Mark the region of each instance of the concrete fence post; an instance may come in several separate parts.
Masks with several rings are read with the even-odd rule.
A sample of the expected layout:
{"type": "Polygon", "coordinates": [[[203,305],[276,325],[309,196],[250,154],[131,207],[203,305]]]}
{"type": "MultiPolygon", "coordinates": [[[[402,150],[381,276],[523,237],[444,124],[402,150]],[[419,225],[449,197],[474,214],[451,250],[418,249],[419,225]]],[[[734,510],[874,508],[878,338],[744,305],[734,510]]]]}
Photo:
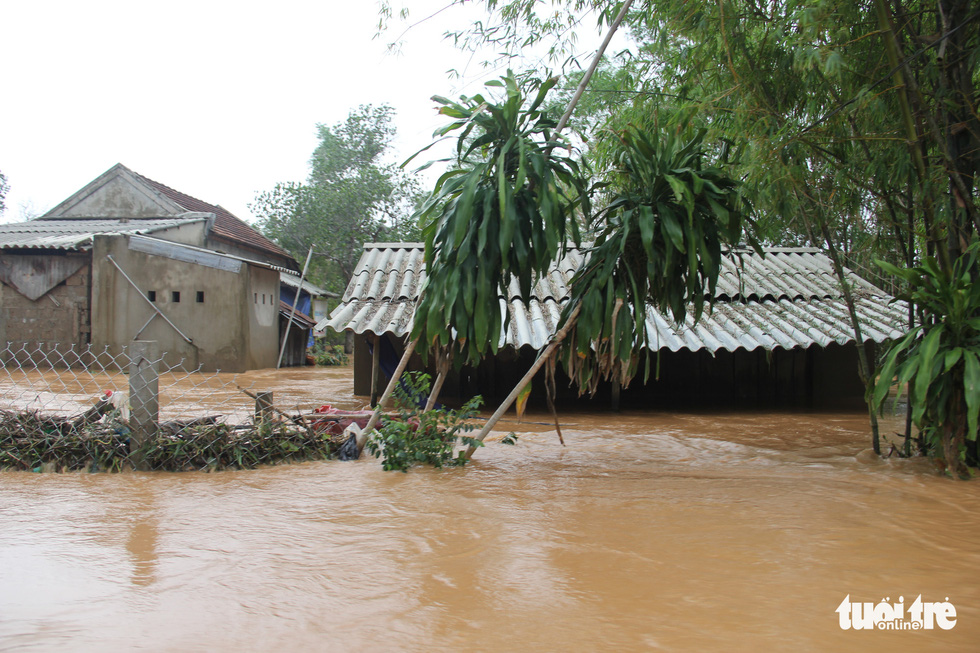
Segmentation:
{"type": "Polygon", "coordinates": [[[255,404],[254,419],[254,424],[259,427],[267,425],[272,422],[273,406],[273,392],[269,391],[257,392],[255,396],[256,400],[255,404]]]}
{"type": "Polygon", "coordinates": [[[130,360],[129,378],[130,430],[130,457],[136,469],[145,469],[145,448],[157,434],[159,411],[159,394],[156,341],[135,341],[129,346],[130,360]]]}

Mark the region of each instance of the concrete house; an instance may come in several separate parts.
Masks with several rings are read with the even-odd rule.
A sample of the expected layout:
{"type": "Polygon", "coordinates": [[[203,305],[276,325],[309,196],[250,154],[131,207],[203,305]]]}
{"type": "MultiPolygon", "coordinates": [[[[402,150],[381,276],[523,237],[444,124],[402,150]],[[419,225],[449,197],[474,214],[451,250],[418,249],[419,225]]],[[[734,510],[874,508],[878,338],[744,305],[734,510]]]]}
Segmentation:
{"type": "Polygon", "coordinates": [[[234,372],[276,366],[281,325],[280,273],[297,273],[297,262],[286,252],[222,207],[208,204],[117,165],[41,217],[31,221],[0,226],[0,340],[12,351],[27,355],[38,349],[80,350],[86,347],[115,354],[133,340],[154,340],[171,365],[183,360],[186,367],[234,372]]]}
{"type": "MultiPolygon", "coordinates": [[[[651,307],[647,317],[647,337],[661,376],[644,386],[641,374],[621,395],[623,403],[676,405],[685,402],[825,405],[860,402],[864,391],[859,379],[855,341],[843,295],[829,258],[816,249],[770,247],[762,258],[753,252],[729,253],[724,260],[712,312],[706,312],[699,323],[676,325],[651,307]]],[[[318,326],[354,332],[354,393],[370,396],[375,351],[383,383],[403,350],[425,274],[422,243],[367,243],[340,305],[318,326]]],[[[510,391],[554,333],[563,306],[568,300],[570,279],[583,260],[583,253],[573,250],[533,287],[531,301],[523,302],[515,279],[500,303],[507,316],[498,355],[448,377],[443,393],[465,398],[479,393],[492,403],[510,391]]],[[[852,272],[848,273],[866,343],[880,343],[906,333],[907,308],[852,272]]],[[[601,388],[599,400],[615,400],[621,390],[608,384],[601,388]]],[[[575,398],[572,390],[558,378],[559,392],[569,399],[575,398]]],[[[422,362],[416,357],[411,366],[419,370],[422,362]]]]}

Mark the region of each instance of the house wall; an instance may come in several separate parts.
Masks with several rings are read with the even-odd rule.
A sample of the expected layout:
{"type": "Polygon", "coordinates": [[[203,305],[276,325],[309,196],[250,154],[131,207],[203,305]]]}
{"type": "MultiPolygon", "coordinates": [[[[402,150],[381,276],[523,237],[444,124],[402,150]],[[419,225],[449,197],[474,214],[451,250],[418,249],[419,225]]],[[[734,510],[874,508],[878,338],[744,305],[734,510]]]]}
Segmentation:
{"type": "Polygon", "coordinates": [[[172,242],[205,248],[206,243],[206,234],[208,226],[208,219],[201,219],[200,221],[153,232],[151,237],[172,242]]]}
{"type": "MultiPolygon", "coordinates": [[[[620,405],[625,408],[723,406],[779,406],[796,405],[815,408],[857,406],[863,401],[864,389],[858,375],[856,347],[832,344],[825,348],[761,350],[716,351],[713,357],[708,351],[660,352],[658,380],[656,356],[650,356],[650,380],[644,385],[642,368],[629,387],[620,391],[620,405]]],[[[488,406],[498,402],[508,394],[535,360],[537,352],[527,346],[518,353],[508,348],[474,368],[465,367],[448,375],[443,394],[446,399],[465,399],[480,393],[488,406]]],[[[355,395],[368,395],[370,391],[371,356],[367,349],[368,336],[356,336],[354,356],[355,395]]],[[[582,401],[559,366],[556,377],[558,400],[569,406],[582,401]]],[[[597,407],[608,408],[611,400],[611,383],[602,383],[593,400],[597,407]]],[[[530,402],[541,406],[546,402],[540,376],[533,386],[530,402]]],[[[421,361],[415,356],[408,369],[422,369],[421,361]]],[[[404,351],[401,342],[395,342],[396,351],[404,351]]]]}
{"type": "Polygon", "coordinates": [[[49,252],[37,254],[0,254],[3,264],[15,268],[44,269],[54,260],[61,259],[75,260],[81,267],[35,300],[30,299],[5,283],[0,285],[0,346],[10,343],[13,350],[22,348],[28,352],[33,352],[38,349],[67,351],[73,347],[77,350],[83,349],[89,342],[91,327],[90,294],[91,278],[90,255],[86,253],[49,252]]]}
{"type": "Polygon", "coordinates": [[[46,215],[50,217],[74,218],[79,217],[128,218],[171,217],[175,213],[172,202],[161,197],[142,184],[135,183],[124,177],[117,176],[102,184],[88,186],[70,199],[75,200],[71,205],[64,208],[60,206],[46,215]]]}
{"type": "Polygon", "coordinates": [[[249,348],[248,369],[272,368],[276,366],[279,346],[279,294],[280,290],[279,273],[273,270],[248,265],[248,285],[245,302],[247,308],[249,348]]]}
{"type": "Polygon", "coordinates": [[[92,343],[97,348],[108,347],[113,354],[135,339],[156,341],[168,365],[182,364],[187,368],[236,372],[275,365],[275,359],[268,353],[275,350],[276,333],[275,306],[270,306],[278,291],[278,273],[241,263],[235,272],[133,250],[125,236],[97,236],[93,248],[92,313],[92,343]],[[264,312],[250,301],[253,292],[267,294],[264,312]],[[155,296],[154,306],[172,322],[172,326],[154,312],[148,299],[152,290],[155,296]],[[135,284],[135,289],[109,260],[110,255],[135,284]],[[192,340],[187,343],[177,329],[192,340]]]}

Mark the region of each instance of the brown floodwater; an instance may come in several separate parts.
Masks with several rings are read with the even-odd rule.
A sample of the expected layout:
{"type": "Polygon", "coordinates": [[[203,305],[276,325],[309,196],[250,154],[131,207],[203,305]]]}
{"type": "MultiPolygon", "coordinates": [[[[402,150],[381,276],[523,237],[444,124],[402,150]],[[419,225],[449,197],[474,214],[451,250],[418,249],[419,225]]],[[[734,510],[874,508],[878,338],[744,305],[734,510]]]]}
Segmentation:
{"type": "MultiPolygon", "coordinates": [[[[465,469],[383,472],[377,460],[308,463],[249,471],[216,473],[0,474],[0,651],[264,651],[268,650],[407,651],[617,650],[976,651],[980,634],[980,592],[975,577],[980,564],[980,482],[949,482],[923,460],[878,459],[870,453],[866,416],[857,412],[576,412],[563,414],[564,448],[542,414],[500,424],[520,436],[516,447],[490,442],[465,469]],[[946,601],[955,606],[957,621],[952,630],[842,631],[835,610],[848,594],[854,602],[946,601]]],[[[293,370],[245,374],[244,385],[268,389],[295,402],[356,407],[347,370],[293,370]]],[[[885,429],[899,430],[898,419],[888,418],[885,429]]]]}

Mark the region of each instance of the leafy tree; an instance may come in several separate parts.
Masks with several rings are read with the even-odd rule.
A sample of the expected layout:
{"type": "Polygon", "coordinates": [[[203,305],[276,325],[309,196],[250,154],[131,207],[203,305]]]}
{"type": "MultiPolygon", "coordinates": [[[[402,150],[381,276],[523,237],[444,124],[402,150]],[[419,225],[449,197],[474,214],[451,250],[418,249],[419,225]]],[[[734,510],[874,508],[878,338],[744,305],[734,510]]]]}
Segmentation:
{"type": "MultiPolygon", "coordinates": [[[[907,385],[915,423],[923,430],[926,445],[933,456],[944,459],[951,474],[969,477],[962,456],[967,440],[975,440],[980,412],[980,287],[970,270],[976,266],[979,243],[975,242],[962,257],[958,258],[949,272],[942,270],[934,258],[928,256],[920,266],[904,270],[882,261],[883,268],[908,282],[903,298],[927,309],[941,319],[919,324],[891,348],[883,362],[882,379],[889,381],[896,375],[901,385],[907,385]]],[[[884,382],[874,388],[873,403],[881,407],[888,393],[890,382],[884,382]]]]}
{"type": "Polygon", "coordinates": [[[407,176],[394,164],[384,161],[396,132],[392,123],[394,112],[391,107],[361,106],[351,112],[346,120],[331,127],[317,125],[319,143],[310,160],[310,173],[306,183],[279,183],[271,190],[258,195],[250,207],[259,218],[259,225],[263,232],[300,260],[304,260],[311,245],[316,253],[311,264],[310,278],[330,290],[342,293],[353,272],[365,242],[418,238],[418,227],[410,220],[419,192],[416,182],[407,176]]]}
{"type": "Polygon", "coordinates": [[[570,300],[564,309],[560,327],[573,321],[574,311],[580,311],[564,350],[564,365],[581,390],[594,393],[600,380],[615,379],[626,386],[636,373],[641,352],[647,345],[646,317],[648,304],[683,324],[690,305],[694,324],[700,320],[705,306],[713,301],[722,260],[722,248],[755,243],[748,217],[752,208],[742,196],[739,182],[729,177],[720,166],[711,165],[702,129],[662,135],[633,126],[609,136],[607,179],[613,190],[605,207],[593,217],[594,243],[587,251],[588,260],[572,279],[570,300]]]}
{"type": "Polygon", "coordinates": [[[524,298],[529,298],[535,278],[547,272],[569,243],[579,243],[579,230],[574,212],[580,207],[588,209],[587,188],[579,166],[555,130],[557,119],[542,108],[547,93],[557,80],[527,80],[523,88],[511,73],[486,85],[502,89],[503,98],[498,101],[479,94],[456,102],[443,98],[434,98],[444,107],[439,111],[453,120],[436,133],[443,135],[457,132],[457,155],[449,171],[438,180],[435,190],[419,214],[428,225],[425,230],[426,282],[415,315],[412,336],[424,343],[423,354],[431,347],[454,349],[456,363],[477,362],[489,352],[496,353],[504,315],[499,301],[514,278],[524,298]]]}
{"type": "MultiPolygon", "coordinates": [[[[619,99],[593,103],[595,111],[615,128],[652,119],[665,127],[696,121],[708,127],[707,142],[727,143],[738,156],[738,171],[760,214],[759,227],[763,241],[773,244],[811,244],[825,247],[839,270],[853,266],[880,283],[909,284],[911,277],[882,275],[870,262],[880,258],[910,269],[931,256],[943,278],[980,278],[980,267],[973,258],[957,263],[980,231],[977,175],[980,170],[980,10],[972,0],[820,0],[816,2],[739,0],[651,0],[636,4],[626,21],[636,45],[605,75],[620,85],[597,90],[619,99]]],[[[529,43],[548,42],[560,63],[573,30],[582,29],[586,15],[604,29],[623,4],[584,0],[544,3],[533,0],[485,0],[490,17],[450,36],[465,44],[493,44],[496,50],[513,56],[529,43]]],[[[922,324],[941,324],[948,316],[942,303],[926,302],[909,286],[922,324]]],[[[957,467],[956,447],[943,445],[948,468],[957,467]]],[[[900,356],[914,357],[922,350],[907,345],[900,356]]],[[[874,380],[867,362],[862,369],[869,384],[874,380]]],[[[975,428],[967,424],[965,439],[976,438],[975,428]]],[[[916,406],[916,415],[940,415],[916,406]]],[[[965,416],[963,411],[951,409],[942,414],[965,416]]],[[[916,393],[912,402],[922,401],[926,394],[916,393]]],[[[860,342],[860,325],[852,318],[860,342]]]]}
{"type": "Polygon", "coordinates": [[[9,185],[5,175],[0,171],[0,215],[2,215],[6,208],[5,201],[6,195],[9,190],[9,185]]]}

